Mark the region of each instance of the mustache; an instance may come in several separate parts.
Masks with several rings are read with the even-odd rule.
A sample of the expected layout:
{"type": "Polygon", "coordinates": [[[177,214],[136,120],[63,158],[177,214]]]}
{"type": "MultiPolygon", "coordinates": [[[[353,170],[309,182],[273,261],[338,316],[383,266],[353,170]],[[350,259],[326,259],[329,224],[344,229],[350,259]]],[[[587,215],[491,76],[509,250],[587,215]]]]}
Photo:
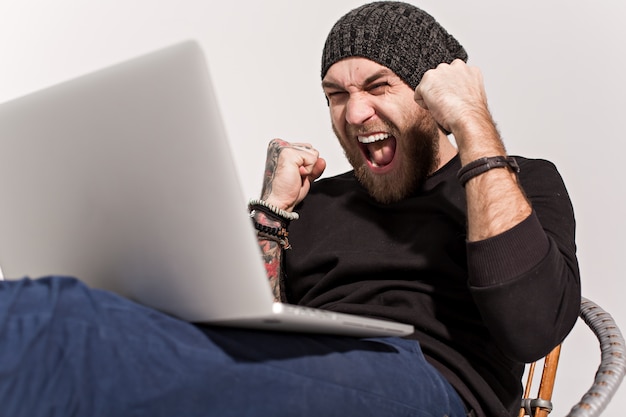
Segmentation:
{"type": "Polygon", "coordinates": [[[367,135],[372,133],[385,132],[389,133],[394,136],[396,136],[398,130],[393,124],[384,120],[379,121],[370,123],[371,124],[359,125],[346,125],[346,132],[349,137],[362,136],[367,135]]]}

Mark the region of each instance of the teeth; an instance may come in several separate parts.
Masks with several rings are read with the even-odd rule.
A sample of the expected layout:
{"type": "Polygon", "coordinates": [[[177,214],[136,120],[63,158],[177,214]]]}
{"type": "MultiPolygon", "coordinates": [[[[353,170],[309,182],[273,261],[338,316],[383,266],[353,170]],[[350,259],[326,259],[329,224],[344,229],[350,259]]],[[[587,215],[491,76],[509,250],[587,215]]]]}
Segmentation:
{"type": "Polygon", "coordinates": [[[386,139],[391,135],[387,133],[379,133],[374,135],[366,136],[358,136],[357,138],[360,143],[367,144],[386,139]]]}

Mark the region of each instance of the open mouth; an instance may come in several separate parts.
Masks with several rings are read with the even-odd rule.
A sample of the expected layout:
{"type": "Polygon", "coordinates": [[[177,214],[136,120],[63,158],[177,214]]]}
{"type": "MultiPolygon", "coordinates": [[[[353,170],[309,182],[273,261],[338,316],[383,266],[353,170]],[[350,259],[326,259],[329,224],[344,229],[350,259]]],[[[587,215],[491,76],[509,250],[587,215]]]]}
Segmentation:
{"type": "Polygon", "coordinates": [[[371,168],[377,171],[390,166],[394,158],[396,150],[396,138],[388,133],[376,133],[357,137],[362,151],[371,168]]]}

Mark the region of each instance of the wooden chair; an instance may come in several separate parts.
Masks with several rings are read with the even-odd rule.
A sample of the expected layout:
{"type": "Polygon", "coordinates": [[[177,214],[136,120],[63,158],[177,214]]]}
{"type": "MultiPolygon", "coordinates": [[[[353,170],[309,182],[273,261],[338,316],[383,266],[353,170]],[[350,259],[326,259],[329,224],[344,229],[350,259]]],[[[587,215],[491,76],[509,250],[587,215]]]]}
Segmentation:
{"type": "MultiPolygon", "coordinates": [[[[601,354],[601,362],[594,379],[592,386],[572,408],[566,417],[595,417],[601,414],[616,392],[626,373],[626,344],[620,331],[612,317],[598,305],[583,297],[581,305],[580,317],[591,329],[599,340],[601,354]]],[[[543,370],[540,381],[537,397],[531,399],[530,395],[536,363],[529,364],[527,382],[519,416],[546,417],[552,409],[551,401],[561,347],[560,345],[543,359],[543,370]]]]}

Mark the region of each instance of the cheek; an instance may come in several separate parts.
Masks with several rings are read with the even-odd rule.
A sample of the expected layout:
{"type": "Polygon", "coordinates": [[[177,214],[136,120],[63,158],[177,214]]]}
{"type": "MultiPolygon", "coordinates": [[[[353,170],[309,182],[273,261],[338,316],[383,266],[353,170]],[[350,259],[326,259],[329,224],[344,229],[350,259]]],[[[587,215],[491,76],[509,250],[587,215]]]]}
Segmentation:
{"type": "Polygon", "coordinates": [[[356,141],[352,141],[347,138],[347,133],[345,129],[345,123],[342,128],[341,126],[337,126],[333,120],[331,124],[332,125],[332,129],[342,148],[347,156],[355,152],[356,141]]]}
{"type": "Polygon", "coordinates": [[[345,107],[341,106],[331,106],[330,111],[330,115],[331,121],[335,129],[340,129],[338,130],[343,131],[345,126],[345,107]]]}
{"type": "Polygon", "coordinates": [[[397,116],[396,120],[398,124],[397,127],[402,131],[411,130],[416,129],[420,131],[426,131],[430,132],[432,129],[433,121],[430,113],[422,108],[418,104],[412,105],[408,102],[406,107],[397,109],[397,116]]]}

